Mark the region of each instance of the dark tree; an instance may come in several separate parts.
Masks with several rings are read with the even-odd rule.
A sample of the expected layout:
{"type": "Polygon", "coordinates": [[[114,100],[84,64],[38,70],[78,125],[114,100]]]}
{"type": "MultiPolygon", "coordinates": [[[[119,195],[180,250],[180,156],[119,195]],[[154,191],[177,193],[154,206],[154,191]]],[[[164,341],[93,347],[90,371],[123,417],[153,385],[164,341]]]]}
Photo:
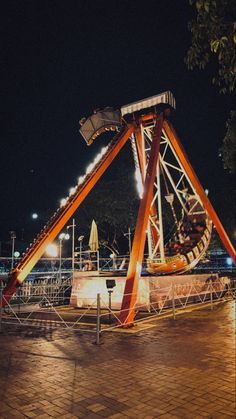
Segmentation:
{"type": "MultiPolygon", "coordinates": [[[[195,8],[196,14],[195,19],[190,21],[188,26],[192,36],[192,42],[187,52],[185,59],[187,66],[191,70],[195,68],[204,69],[211,62],[214,73],[212,80],[213,84],[218,86],[220,92],[225,94],[234,92],[236,73],[235,46],[236,42],[235,4],[234,0],[189,0],[189,3],[195,8]]],[[[226,124],[227,131],[220,152],[223,160],[224,168],[234,174],[235,168],[236,126],[235,119],[236,111],[231,111],[230,116],[226,124]]]]}
{"type": "Polygon", "coordinates": [[[204,69],[211,61],[215,72],[212,79],[213,83],[219,87],[220,92],[225,93],[234,91],[236,72],[235,51],[236,35],[235,8],[235,0],[189,0],[190,4],[196,9],[196,18],[190,21],[188,25],[192,38],[192,42],[187,52],[185,60],[187,67],[191,70],[195,68],[204,69]]]}
{"type": "Polygon", "coordinates": [[[221,148],[220,149],[220,154],[222,158],[224,166],[224,168],[228,170],[229,172],[234,174],[235,172],[235,165],[236,143],[236,111],[231,111],[230,116],[226,123],[226,130],[227,128],[226,134],[223,140],[223,144],[221,148]]]}

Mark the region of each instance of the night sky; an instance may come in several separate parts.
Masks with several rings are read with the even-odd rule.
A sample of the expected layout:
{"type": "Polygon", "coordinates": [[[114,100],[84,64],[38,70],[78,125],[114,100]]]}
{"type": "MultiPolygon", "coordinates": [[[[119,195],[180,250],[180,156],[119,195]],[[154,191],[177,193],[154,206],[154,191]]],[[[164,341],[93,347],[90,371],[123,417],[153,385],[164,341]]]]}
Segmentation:
{"type": "Polygon", "coordinates": [[[218,94],[217,89],[211,85],[211,68],[205,72],[187,70],[183,59],[191,40],[186,24],[194,13],[187,0],[159,0],[144,2],[133,0],[67,1],[9,0],[1,3],[0,17],[1,61],[0,77],[1,93],[0,212],[0,240],[7,237],[9,230],[31,229],[30,214],[35,211],[40,214],[53,213],[60,199],[67,194],[69,187],[74,185],[78,175],[82,174],[95,152],[95,148],[87,146],[78,131],[80,118],[91,114],[95,108],[106,106],[118,107],[127,103],[169,90],[173,91],[177,104],[177,111],[171,120],[204,187],[209,189],[212,202],[220,211],[220,200],[232,179],[225,173],[218,155],[218,150],[225,132],[225,122],[233,105],[233,98],[218,94]]]}

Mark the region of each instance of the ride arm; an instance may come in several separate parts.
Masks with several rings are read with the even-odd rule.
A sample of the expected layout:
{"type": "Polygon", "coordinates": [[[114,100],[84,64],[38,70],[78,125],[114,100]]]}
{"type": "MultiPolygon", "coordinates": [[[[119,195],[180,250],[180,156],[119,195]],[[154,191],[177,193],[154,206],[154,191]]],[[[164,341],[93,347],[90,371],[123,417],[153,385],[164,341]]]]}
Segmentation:
{"type": "Polygon", "coordinates": [[[25,279],[38,261],[44,253],[46,248],[55,238],[83,201],[112,162],[125,144],[133,132],[134,129],[132,124],[128,124],[124,130],[116,136],[109,144],[106,152],[90,173],[86,177],[81,185],[77,187],[76,191],[68,200],[65,206],[61,208],[57,211],[49,222],[44,228],[25,254],[16,267],[12,271],[7,285],[3,291],[2,306],[6,305],[17,288],[25,279]]]}

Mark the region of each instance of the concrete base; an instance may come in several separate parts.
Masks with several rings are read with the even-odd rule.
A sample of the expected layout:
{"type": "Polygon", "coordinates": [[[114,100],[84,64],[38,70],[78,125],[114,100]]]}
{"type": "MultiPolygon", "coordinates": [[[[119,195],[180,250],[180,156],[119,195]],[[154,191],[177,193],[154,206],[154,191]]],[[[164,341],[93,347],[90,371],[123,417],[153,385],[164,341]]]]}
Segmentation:
{"type": "MultiPolygon", "coordinates": [[[[182,298],[186,298],[190,291],[191,285],[195,285],[192,291],[193,296],[198,294],[205,293],[211,279],[214,285],[214,289],[217,291],[223,290],[224,285],[224,281],[219,282],[218,274],[202,274],[198,275],[191,275],[155,276],[140,277],[137,304],[143,310],[149,310],[151,305],[156,303],[158,307],[162,306],[164,300],[171,299],[171,288],[172,284],[176,285],[176,294],[182,298]]],[[[97,294],[100,294],[101,300],[101,308],[105,308],[109,306],[109,295],[107,285],[107,281],[113,280],[116,284],[112,290],[111,301],[111,308],[120,310],[125,286],[126,277],[104,276],[100,276],[90,272],[89,273],[75,272],[74,275],[71,296],[70,305],[76,307],[84,308],[89,307],[96,307],[97,301],[97,294]]]]}

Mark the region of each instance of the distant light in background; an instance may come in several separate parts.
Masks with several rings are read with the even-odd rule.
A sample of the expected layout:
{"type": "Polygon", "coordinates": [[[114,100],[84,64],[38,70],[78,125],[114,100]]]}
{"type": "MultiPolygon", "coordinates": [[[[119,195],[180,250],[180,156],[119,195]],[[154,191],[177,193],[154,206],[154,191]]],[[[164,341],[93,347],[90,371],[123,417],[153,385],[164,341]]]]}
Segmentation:
{"type": "Polygon", "coordinates": [[[14,257],[17,258],[20,256],[20,252],[16,251],[14,253],[14,257]]]}
{"type": "Polygon", "coordinates": [[[231,258],[229,257],[227,257],[226,262],[228,266],[232,266],[233,262],[231,258]]]}
{"type": "Polygon", "coordinates": [[[208,189],[207,189],[205,189],[205,192],[208,197],[209,191],[208,189]]]}
{"type": "Polygon", "coordinates": [[[37,218],[38,220],[38,214],[37,213],[33,213],[32,215],[32,219],[36,220],[37,218]]]}
{"type": "Polygon", "coordinates": [[[48,256],[55,257],[59,256],[58,255],[58,249],[57,245],[53,244],[49,244],[46,248],[46,252],[48,256]]]}

